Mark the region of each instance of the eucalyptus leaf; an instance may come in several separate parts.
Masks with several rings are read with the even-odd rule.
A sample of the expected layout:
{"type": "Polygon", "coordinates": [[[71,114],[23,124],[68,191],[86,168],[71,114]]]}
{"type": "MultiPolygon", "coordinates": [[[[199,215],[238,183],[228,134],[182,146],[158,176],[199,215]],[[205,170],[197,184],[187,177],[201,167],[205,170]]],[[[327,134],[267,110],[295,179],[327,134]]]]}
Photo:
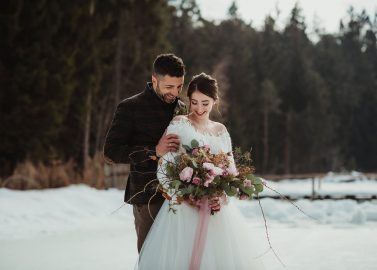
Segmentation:
{"type": "Polygon", "coordinates": [[[255,187],[255,192],[253,193],[259,193],[263,191],[263,185],[261,184],[256,184],[255,187]]]}
{"type": "Polygon", "coordinates": [[[245,187],[241,185],[240,188],[240,190],[246,194],[250,197],[251,197],[254,191],[254,189],[249,187],[245,187]]]}
{"type": "Polygon", "coordinates": [[[192,164],[194,168],[198,168],[198,165],[196,161],[194,160],[192,160],[192,164]]]}
{"type": "Polygon", "coordinates": [[[237,193],[237,188],[236,188],[233,186],[232,185],[229,189],[225,190],[224,190],[228,196],[235,196],[237,193]]]}
{"type": "Polygon", "coordinates": [[[193,192],[195,188],[193,185],[189,185],[187,189],[188,189],[188,194],[193,193],[193,192]]]}
{"type": "Polygon", "coordinates": [[[174,176],[174,168],[171,166],[167,165],[166,168],[166,173],[168,177],[170,177],[174,176]]]}
{"type": "Polygon", "coordinates": [[[191,142],[191,147],[194,148],[198,148],[199,146],[199,142],[197,140],[193,139],[191,142]]]}
{"type": "Polygon", "coordinates": [[[192,150],[192,148],[191,147],[187,145],[183,145],[183,147],[186,151],[187,152],[191,152],[192,150]]]}
{"type": "Polygon", "coordinates": [[[173,180],[171,184],[174,188],[176,190],[178,190],[180,186],[181,184],[182,186],[182,182],[178,180],[173,180]]]}
{"type": "Polygon", "coordinates": [[[259,184],[257,185],[262,184],[262,182],[261,178],[254,176],[254,177],[253,181],[255,185],[259,184]]]}
{"type": "Polygon", "coordinates": [[[229,184],[228,184],[224,182],[221,183],[221,188],[227,193],[230,189],[230,188],[229,184]]]}

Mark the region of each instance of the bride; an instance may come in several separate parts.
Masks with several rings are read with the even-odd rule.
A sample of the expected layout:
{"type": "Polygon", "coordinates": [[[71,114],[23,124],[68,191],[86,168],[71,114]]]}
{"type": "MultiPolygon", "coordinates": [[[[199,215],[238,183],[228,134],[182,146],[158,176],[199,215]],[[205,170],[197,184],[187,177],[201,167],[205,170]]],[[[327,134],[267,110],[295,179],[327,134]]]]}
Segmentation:
{"type": "MultiPolygon", "coordinates": [[[[199,219],[199,212],[197,208],[184,203],[177,206],[175,212],[169,210],[169,202],[165,201],[154,222],[142,247],[135,269],[142,270],[189,270],[217,270],[237,270],[257,270],[264,269],[263,264],[256,251],[256,241],[253,235],[253,230],[239,212],[230,199],[229,202],[220,204],[222,209],[209,217],[208,228],[204,241],[204,246],[198,269],[190,268],[194,244],[194,240],[199,219]]],[[[189,84],[187,94],[190,101],[190,113],[186,116],[178,116],[173,119],[167,129],[167,134],[173,133],[179,135],[181,145],[190,145],[191,140],[196,139],[201,146],[209,144],[211,151],[215,154],[221,151],[226,153],[232,151],[231,139],[224,125],[210,120],[209,115],[218,98],[218,88],[216,80],[208,75],[202,73],[193,77],[189,84]]],[[[160,182],[164,182],[164,167],[167,162],[159,162],[157,176],[160,182]]],[[[168,153],[161,157],[161,161],[171,160],[177,153],[168,153]]]]}

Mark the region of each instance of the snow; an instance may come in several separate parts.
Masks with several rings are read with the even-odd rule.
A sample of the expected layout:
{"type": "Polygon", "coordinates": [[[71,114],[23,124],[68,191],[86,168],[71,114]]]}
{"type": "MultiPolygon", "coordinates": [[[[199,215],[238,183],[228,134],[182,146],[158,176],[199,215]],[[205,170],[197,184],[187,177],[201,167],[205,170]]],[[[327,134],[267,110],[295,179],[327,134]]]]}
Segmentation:
{"type": "MultiPolygon", "coordinates": [[[[18,191],[0,188],[0,270],[34,269],[38,270],[53,269],[59,270],[90,269],[132,269],[137,259],[136,240],[133,221],[132,207],[126,204],[122,208],[123,191],[114,189],[98,190],[82,185],[74,185],[65,188],[42,190],[18,191]]],[[[375,253],[377,249],[377,200],[359,202],[351,200],[310,200],[300,199],[293,202],[306,214],[301,213],[295,206],[286,201],[264,198],[261,202],[267,222],[269,236],[272,246],[286,266],[284,268],[274,256],[272,250],[263,256],[266,269],[304,269],[310,270],[343,269],[357,269],[368,270],[377,269],[377,257],[375,253]]],[[[342,176],[329,174],[322,180],[320,192],[343,195],[348,193],[370,195],[377,194],[377,181],[367,179],[354,173],[342,176]]],[[[250,229],[258,232],[255,242],[268,249],[264,221],[257,201],[236,201],[237,205],[250,224],[250,229]]],[[[268,181],[268,185],[272,186],[287,195],[311,194],[311,180],[289,180],[277,183],[268,181]]]]}
{"type": "MultiPolygon", "coordinates": [[[[326,196],[330,196],[334,198],[346,195],[352,195],[358,198],[370,198],[377,195],[377,183],[376,179],[370,179],[361,173],[355,171],[348,174],[335,174],[331,172],[321,178],[318,177],[313,179],[298,179],[284,180],[277,182],[268,182],[268,186],[278,191],[284,195],[288,195],[292,198],[296,197],[311,196],[312,192],[312,183],[314,179],[314,186],[316,194],[323,197],[326,196]]],[[[266,188],[263,195],[278,195],[272,191],[266,188]]]]}

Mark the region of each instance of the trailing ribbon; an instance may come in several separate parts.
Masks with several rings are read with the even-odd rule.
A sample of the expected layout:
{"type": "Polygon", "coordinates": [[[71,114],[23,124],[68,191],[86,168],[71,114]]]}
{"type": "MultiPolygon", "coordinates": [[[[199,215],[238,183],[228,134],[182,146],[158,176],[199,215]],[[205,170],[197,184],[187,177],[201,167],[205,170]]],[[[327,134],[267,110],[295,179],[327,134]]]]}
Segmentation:
{"type": "Polygon", "coordinates": [[[199,218],[196,230],[196,233],[193,246],[191,260],[189,270],[199,270],[203,254],[206,238],[207,238],[208,224],[210,216],[210,210],[208,204],[208,198],[202,198],[200,202],[199,218]]]}

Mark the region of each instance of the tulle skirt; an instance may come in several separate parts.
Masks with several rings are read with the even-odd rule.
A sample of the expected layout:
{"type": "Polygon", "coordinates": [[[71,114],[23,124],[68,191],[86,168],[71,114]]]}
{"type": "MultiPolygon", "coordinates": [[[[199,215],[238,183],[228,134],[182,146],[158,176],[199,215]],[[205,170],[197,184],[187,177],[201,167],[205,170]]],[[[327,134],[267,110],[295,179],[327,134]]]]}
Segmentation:
{"type": "MultiPolygon", "coordinates": [[[[190,263],[196,230],[199,218],[199,212],[196,208],[183,204],[175,206],[176,212],[169,211],[168,201],[165,201],[158,214],[145,241],[136,264],[135,269],[140,270],[188,270],[190,263]]],[[[226,205],[222,206],[221,211],[210,217],[208,225],[208,230],[200,266],[200,270],[259,270],[264,269],[263,264],[260,257],[261,251],[253,237],[253,229],[241,214],[238,208],[231,201],[226,205]]]]}

